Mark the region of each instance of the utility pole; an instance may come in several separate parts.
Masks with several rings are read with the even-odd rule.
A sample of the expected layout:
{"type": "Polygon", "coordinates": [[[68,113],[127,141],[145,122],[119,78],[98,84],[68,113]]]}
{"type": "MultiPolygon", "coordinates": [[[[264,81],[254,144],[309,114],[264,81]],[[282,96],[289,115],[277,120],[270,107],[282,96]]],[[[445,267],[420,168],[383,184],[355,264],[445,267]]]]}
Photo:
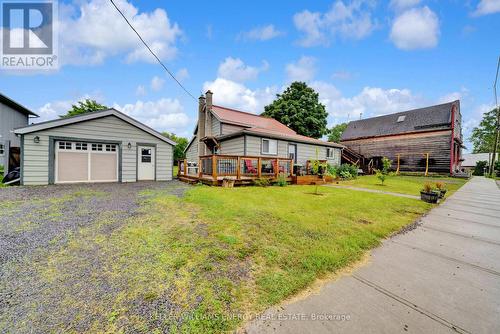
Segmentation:
{"type": "Polygon", "coordinates": [[[493,89],[494,93],[496,110],[496,116],[495,131],[496,129],[495,135],[494,148],[493,146],[492,158],[489,173],[489,174],[491,178],[494,174],[494,167],[496,159],[496,154],[498,146],[499,135],[500,129],[500,109],[498,105],[497,94],[497,83],[500,65],[500,55],[499,57],[497,67],[496,77],[495,80],[493,89]]]}

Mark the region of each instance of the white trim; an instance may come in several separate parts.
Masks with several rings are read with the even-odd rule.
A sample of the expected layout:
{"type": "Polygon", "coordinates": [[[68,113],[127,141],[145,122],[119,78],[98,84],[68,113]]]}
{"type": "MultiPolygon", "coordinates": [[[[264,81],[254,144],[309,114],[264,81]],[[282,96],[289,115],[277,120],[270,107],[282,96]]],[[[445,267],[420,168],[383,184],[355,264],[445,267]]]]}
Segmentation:
{"type": "Polygon", "coordinates": [[[107,110],[99,111],[88,113],[73,117],[59,119],[40,123],[20,128],[14,130],[14,134],[25,134],[62,126],[80,122],[87,121],[112,115],[146,132],[171,145],[175,146],[176,142],[164,136],[140,122],[114,109],[109,109],[107,110]]]}

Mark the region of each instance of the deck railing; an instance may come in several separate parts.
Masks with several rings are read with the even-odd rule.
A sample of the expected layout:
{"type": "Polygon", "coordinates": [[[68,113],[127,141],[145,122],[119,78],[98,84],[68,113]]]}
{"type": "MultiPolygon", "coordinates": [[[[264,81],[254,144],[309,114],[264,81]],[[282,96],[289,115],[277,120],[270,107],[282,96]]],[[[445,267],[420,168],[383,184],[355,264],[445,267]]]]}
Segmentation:
{"type": "Polygon", "coordinates": [[[179,169],[178,176],[184,176],[211,179],[215,181],[227,177],[239,180],[265,178],[277,178],[280,174],[289,179],[293,174],[293,160],[286,158],[274,158],[247,156],[223,155],[208,155],[200,157],[198,163],[193,162],[189,162],[185,159],[178,162],[179,169]],[[192,174],[195,169],[197,171],[197,175],[192,174]]]}

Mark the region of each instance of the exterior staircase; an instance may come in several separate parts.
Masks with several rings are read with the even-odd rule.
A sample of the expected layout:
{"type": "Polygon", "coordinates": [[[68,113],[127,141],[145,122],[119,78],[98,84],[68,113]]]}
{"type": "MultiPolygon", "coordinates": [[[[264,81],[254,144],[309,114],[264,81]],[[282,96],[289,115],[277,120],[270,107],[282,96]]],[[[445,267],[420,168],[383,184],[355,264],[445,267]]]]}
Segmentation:
{"type": "Polygon", "coordinates": [[[365,174],[373,174],[374,170],[373,169],[373,160],[371,159],[369,160],[362,155],[346,147],[342,150],[341,161],[342,163],[346,163],[353,164],[357,166],[361,169],[362,169],[365,174]]]}

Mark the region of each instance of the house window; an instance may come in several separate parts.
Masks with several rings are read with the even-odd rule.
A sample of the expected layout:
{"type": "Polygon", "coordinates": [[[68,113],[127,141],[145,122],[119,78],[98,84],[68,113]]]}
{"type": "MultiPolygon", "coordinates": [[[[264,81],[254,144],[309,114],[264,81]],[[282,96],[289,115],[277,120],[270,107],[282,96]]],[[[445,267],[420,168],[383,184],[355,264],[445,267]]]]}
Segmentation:
{"type": "Polygon", "coordinates": [[[92,144],[92,151],[103,151],[103,145],[101,144],[92,144]]]}
{"type": "Polygon", "coordinates": [[[327,148],[327,158],[334,158],[334,149],[332,148],[327,148]]]}
{"type": "Polygon", "coordinates": [[[141,162],[144,163],[151,163],[152,161],[152,150],[150,149],[142,148],[141,151],[141,162]]]}
{"type": "Polygon", "coordinates": [[[106,151],[109,152],[115,152],[116,150],[116,145],[112,144],[106,144],[106,151]]]}
{"type": "Polygon", "coordinates": [[[5,152],[5,148],[3,143],[2,145],[0,142],[0,156],[3,156],[5,152]]]}
{"type": "Polygon", "coordinates": [[[263,137],[262,142],[262,154],[278,155],[277,154],[277,144],[278,144],[277,140],[269,139],[264,139],[263,137]]]}
{"type": "Polygon", "coordinates": [[[87,144],[88,143],[75,143],[75,149],[81,151],[86,151],[88,149],[87,144]]]}
{"type": "Polygon", "coordinates": [[[72,148],[72,143],[70,142],[61,141],[58,145],[60,150],[71,150],[72,148]]]}

